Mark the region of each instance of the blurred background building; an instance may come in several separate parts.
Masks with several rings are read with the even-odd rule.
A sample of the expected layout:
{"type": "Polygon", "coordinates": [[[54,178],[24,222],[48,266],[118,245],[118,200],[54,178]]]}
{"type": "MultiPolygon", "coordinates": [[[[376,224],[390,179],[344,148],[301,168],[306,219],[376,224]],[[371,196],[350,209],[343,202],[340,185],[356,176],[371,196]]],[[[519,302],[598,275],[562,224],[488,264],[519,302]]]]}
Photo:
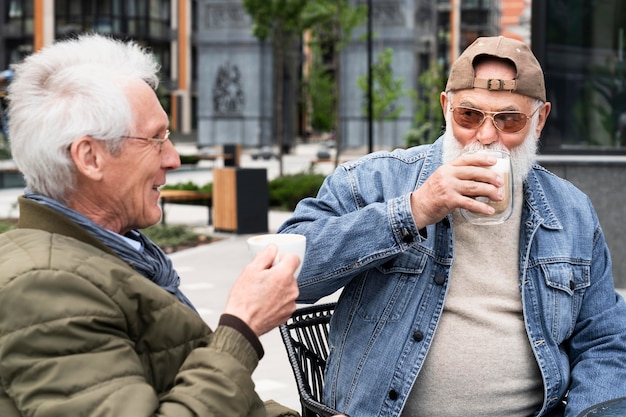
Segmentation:
{"type": "Polygon", "coordinates": [[[0,70],[5,69],[12,63],[19,61],[25,56],[56,40],[70,37],[82,32],[98,32],[124,39],[132,38],[144,45],[149,46],[162,66],[162,86],[158,93],[171,115],[173,129],[186,133],[192,133],[195,114],[193,107],[194,96],[192,83],[193,75],[192,41],[193,7],[197,2],[185,1],[153,0],[0,0],[0,70]]]}
{"type": "MultiPolygon", "coordinates": [[[[343,138],[342,147],[357,147],[366,145],[370,121],[363,109],[364,93],[357,85],[357,78],[366,75],[370,66],[387,47],[393,51],[392,72],[415,96],[405,95],[392,105],[401,112],[393,119],[381,119],[373,124],[373,148],[405,146],[405,133],[421,121],[415,119],[427,87],[419,78],[437,65],[444,77],[452,59],[478,36],[502,34],[529,42],[545,68],[549,100],[553,102],[553,111],[542,141],[543,151],[550,153],[624,153],[626,129],[626,75],[623,52],[626,5],[621,0],[547,0],[539,2],[514,0],[349,0],[352,6],[372,6],[370,25],[362,24],[354,30],[351,42],[341,50],[339,72],[341,102],[338,122],[333,126],[343,138]],[[370,45],[364,40],[369,26],[374,35],[370,45]]],[[[136,40],[150,47],[162,65],[162,84],[159,95],[171,116],[172,130],[196,138],[200,147],[239,142],[247,147],[285,143],[290,145],[314,132],[302,82],[306,77],[305,69],[312,59],[303,38],[287,46],[281,116],[283,137],[279,141],[274,95],[277,84],[276,52],[269,40],[261,41],[252,34],[253,21],[239,0],[0,0],[0,71],[48,43],[84,32],[93,31],[136,40]]],[[[433,126],[431,134],[440,133],[441,125],[433,126]]]]}
{"type": "MultiPolygon", "coordinates": [[[[198,148],[235,144],[250,148],[271,146],[287,153],[298,142],[320,135],[335,138],[338,148],[390,149],[433,140],[442,132],[443,120],[437,99],[451,63],[477,36],[504,34],[530,43],[545,71],[547,94],[553,108],[541,139],[541,163],[582,188],[594,202],[612,248],[626,248],[626,232],[623,220],[623,208],[626,204],[626,67],[624,49],[626,22],[625,0],[333,0],[310,0],[310,4],[334,7],[346,4],[354,9],[369,7],[366,18],[360,20],[346,43],[321,50],[319,45],[330,44],[331,31],[306,29],[294,40],[277,44],[271,37],[261,40],[254,35],[255,19],[244,6],[254,0],[0,0],[0,74],[25,56],[58,39],[92,31],[127,39],[131,38],[151,48],[163,68],[159,97],[170,116],[174,140],[185,139],[197,142],[198,148]],[[367,107],[373,104],[371,68],[383,69],[400,85],[397,96],[377,115],[367,107]],[[336,105],[335,116],[314,111],[325,106],[327,110],[336,105]],[[385,50],[390,50],[385,67],[385,50]]],[[[615,257],[615,275],[626,283],[626,258],[615,257]]],[[[257,5],[266,6],[273,0],[255,1],[257,5]]],[[[6,82],[0,82],[0,100],[6,82]]]]}

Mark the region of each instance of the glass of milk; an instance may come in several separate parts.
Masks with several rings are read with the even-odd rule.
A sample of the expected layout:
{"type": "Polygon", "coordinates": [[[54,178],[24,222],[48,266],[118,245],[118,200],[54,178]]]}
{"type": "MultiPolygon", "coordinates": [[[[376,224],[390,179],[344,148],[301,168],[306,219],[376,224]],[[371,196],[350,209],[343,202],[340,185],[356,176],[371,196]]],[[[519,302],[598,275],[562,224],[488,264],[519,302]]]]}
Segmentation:
{"type": "Polygon", "coordinates": [[[464,209],[460,209],[460,213],[464,219],[471,223],[481,225],[492,225],[502,223],[509,219],[513,211],[513,206],[514,184],[512,174],[512,166],[510,156],[508,152],[499,150],[483,150],[474,151],[480,153],[487,153],[497,157],[497,163],[489,168],[498,172],[505,182],[501,188],[504,198],[500,201],[493,201],[486,197],[475,197],[476,200],[483,202],[491,206],[495,209],[495,213],[491,215],[473,212],[464,209]]]}

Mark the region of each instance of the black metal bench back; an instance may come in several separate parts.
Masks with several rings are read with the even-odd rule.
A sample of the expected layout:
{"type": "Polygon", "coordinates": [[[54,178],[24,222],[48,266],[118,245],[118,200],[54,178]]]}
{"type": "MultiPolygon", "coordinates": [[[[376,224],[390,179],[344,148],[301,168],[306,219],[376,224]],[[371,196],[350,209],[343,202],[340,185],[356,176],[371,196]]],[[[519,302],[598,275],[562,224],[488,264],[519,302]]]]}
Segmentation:
{"type": "Polygon", "coordinates": [[[301,400],[303,417],[329,417],[340,413],[325,405],[321,402],[324,382],[324,371],[329,352],[328,336],[330,319],[335,307],[335,303],[330,303],[300,308],[296,311],[288,322],[280,327],[280,331],[296,381],[301,400]]]}

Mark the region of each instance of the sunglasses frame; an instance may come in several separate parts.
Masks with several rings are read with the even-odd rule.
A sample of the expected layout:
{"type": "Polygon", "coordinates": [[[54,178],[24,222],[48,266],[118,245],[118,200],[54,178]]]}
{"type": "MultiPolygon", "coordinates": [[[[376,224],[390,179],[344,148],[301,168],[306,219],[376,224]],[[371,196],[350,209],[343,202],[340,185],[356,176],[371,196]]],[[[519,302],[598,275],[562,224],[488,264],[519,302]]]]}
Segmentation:
{"type": "Polygon", "coordinates": [[[481,127],[487,118],[491,119],[493,124],[495,128],[501,132],[510,134],[519,132],[519,131],[523,130],[527,123],[539,109],[541,106],[537,107],[530,116],[520,111],[502,111],[494,112],[486,111],[467,106],[456,106],[449,109],[453,114],[453,118],[455,122],[460,126],[466,129],[477,129],[481,127]],[[496,117],[502,114],[511,114],[520,115],[525,117],[524,123],[518,130],[508,131],[503,129],[497,124],[496,117]],[[477,125],[473,127],[469,127],[463,126],[456,118],[457,114],[456,109],[468,110],[477,112],[483,116],[481,121],[477,125]]]}

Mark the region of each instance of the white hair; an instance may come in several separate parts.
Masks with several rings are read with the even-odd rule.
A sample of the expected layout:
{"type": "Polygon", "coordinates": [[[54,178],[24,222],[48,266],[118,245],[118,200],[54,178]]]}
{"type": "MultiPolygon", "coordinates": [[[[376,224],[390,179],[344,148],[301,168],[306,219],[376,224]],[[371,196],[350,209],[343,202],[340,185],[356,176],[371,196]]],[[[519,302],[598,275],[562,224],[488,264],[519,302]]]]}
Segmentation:
{"type": "Polygon", "coordinates": [[[64,202],[67,193],[75,188],[75,170],[69,151],[72,142],[81,137],[88,136],[106,141],[108,150],[113,153],[121,149],[121,136],[129,134],[132,127],[133,115],[126,89],[128,84],[141,79],[155,90],[158,86],[158,76],[159,66],[152,54],[134,42],[124,42],[96,34],[87,34],[74,39],[57,42],[28,57],[21,63],[14,66],[15,77],[8,88],[9,139],[13,158],[23,175],[30,190],[64,202]]]}

